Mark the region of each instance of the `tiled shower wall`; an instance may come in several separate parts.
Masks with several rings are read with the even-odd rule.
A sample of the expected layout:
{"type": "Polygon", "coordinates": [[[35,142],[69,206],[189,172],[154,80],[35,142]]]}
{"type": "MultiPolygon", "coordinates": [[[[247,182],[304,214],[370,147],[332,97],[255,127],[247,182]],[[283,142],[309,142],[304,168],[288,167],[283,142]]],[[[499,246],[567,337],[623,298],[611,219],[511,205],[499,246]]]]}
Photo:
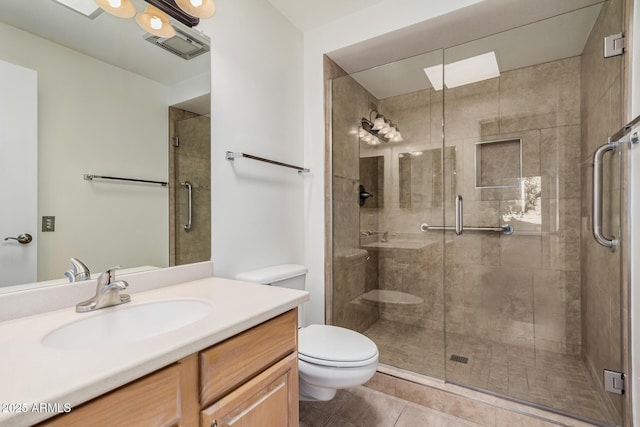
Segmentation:
{"type": "MultiPolygon", "coordinates": [[[[512,236],[495,233],[465,233],[460,236],[446,235],[445,289],[447,305],[447,333],[521,346],[525,348],[579,355],[581,348],[580,294],[580,56],[504,72],[497,78],[448,90],[445,94],[445,146],[455,148],[458,167],[456,193],[463,195],[465,209],[464,222],[466,226],[494,226],[509,223],[516,229],[512,236]],[[522,175],[525,182],[524,194],[517,188],[475,188],[475,144],[479,142],[512,139],[522,139],[522,175]]],[[[447,225],[453,225],[453,208],[446,204],[447,225]]],[[[445,194],[445,201],[453,200],[455,193],[445,194]]]]}
{"type": "MultiPolygon", "coordinates": [[[[378,110],[399,127],[403,137],[402,143],[387,143],[377,146],[360,145],[361,157],[384,156],[384,203],[382,208],[360,208],[360,230],[373,230],[387,234],[388,242],[375,245],[365,245],[371,256],[367,280],[373,288],[402,292],[421,299],[423,303],[417,304],[398,305],[381,303],[379,307],[380,318],[407,325],[415,326],[442,333],[444,329],[444,296],[442,282],[443,241],[441,232],[420,232],[420,224],[440,225],[443,221],[442,177],[433,177],[434,173],[442,176],[442,92],[429,89],[387,98],[377,101],[378,110]],[[414,171],[413,168],[427,168],[423,171],[414,171]],[[411,173],[406,173],[406,167],[412,167],[411,173]]],[[[442,353],[444,336],[440,335],[430,346],[442,353]]],[[[430,374],[440,377],[444,377],[444,372],[434,367],[430,374]]]]}
{"type": "MultiPolygon", "coordinates": [[[[602,37],[621,32],[623,20],[623,2],[619,0],[610,0],[605,3],[584,50],[582,57],[581,79],[582,85],[582,144],[581,148],[582,196],[582,211],[581,218],[583,238],[581,248],[582,260],[582,295],[583,353],[594,378],[600,383],[603,369],[624,370],[621,361],[622,344],[621,339],[621,307],[626,307],[625,298],[621,298],[621,247],[614,252],[597,244],[591,235],[591,226],[593,155],[596,149],[607,142],[609,137],[623,126],[623,57],[602,58],[602,37]]],[[[607,236],[620,236],[621,217],[620,194],[621,181],[620,177],[621,163],[618,153],[605,155],[603,189],[603,219],[603,229],[607,236]]],[[[606,393],[606,399],[616,410],[618,418],[622,412],[622,402],[619,396],[606,393]]]]}
{"type": "Polygon", "coordinates": [[[378,318],[378,313],[375,307],[356,301],[357,297],[367,291],[365,271],[370,264],[367,260],[368,253],[360,248],[359,204],[358,200],[360,144],[358,134],[359,121],[369,110],[369,103],[376,100],[349,75],[332,80],[332,151],[333,255],[333,324],[362,332],[370,327],[378,318]]]}
{"type": "MultiPolygon", "coordinates": [[[[394,289],[420,296],[428,302],[423,319],[394,319],[436,330],[443,330],[443,299],[447,301],[447,332],[566,354],[581,354],[580,288],[580,57],[575,57],[503,73],[499,78],[445,91],[444,119],[446,147],[454,147],[446,156],[445,180],[455,180],[455,185],[445,183],[447,193],[438,206],[436,195],[430,205],[407,209],[399,207],[398,154],[411,151],[442,148],[442,92],[427,90],[377,101],[351,78],[334,79],[334,151],[334,257],[339,257],[340,251],[358,247],[358,230],[386,231],[396,236],[441,241],[439,232],[421,234],[418,229],[421,223],[442,224],[442,203],[446,206],[447,225],[453,225],[453,199],[458,192],[465,200],[465,223],[469,226],[494,226],[508,222],[517,230],[513,236],[469,232],[455,238],[448,231],[445,238],[446,263],[444,296],[441,281],[441,264],[425,269],[429,259],[438,264],[439,259],[416,250],[385,248],[366,248],[376,269],[369,267],[368,274],[377,273],[377,281],[367,276],[367,288],[394,289]],[[361,146],[362,156],[384,155],[384,208],[359,209],[355,198],[358,176],[358,142],[355,134],[360,118],[368,113],[372,102],[401,128],[405,142],[376,148],[361,146]],[[528,183],[526,199],[517,189],[475,189],[474,151],[476,142],[521,137],[523,153],[523,175],[528,183]]],[[[334,299],[335,319],[350,317],[347,301],[336,292],[334,299]]],[[[361,312],[352,323],[363,327],[375,320],[375,313],[364,322],[361,312]]],[[[348,294],[351,301],[357,292],[348,294]]]]}

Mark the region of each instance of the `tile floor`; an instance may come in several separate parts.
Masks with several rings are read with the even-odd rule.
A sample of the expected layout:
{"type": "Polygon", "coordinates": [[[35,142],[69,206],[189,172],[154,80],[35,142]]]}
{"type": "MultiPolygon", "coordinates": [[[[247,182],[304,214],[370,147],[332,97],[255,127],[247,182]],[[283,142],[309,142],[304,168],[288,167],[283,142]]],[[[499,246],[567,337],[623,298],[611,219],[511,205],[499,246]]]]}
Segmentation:
{"type": "Polygon", "coordinates": [[[444,351],[444,333],[384,320],[380,320],[365,332],[379,347],[381,363],[456,383],[470,386],[577,415],[582,418],[599,421],[611,425],[621,425],[620,421],[605,404],[581,358],[543,351],[535,351],[522,347],[489,341],[473,337],[451,334],[447,335],[446,358],[444,351]],[[469,358],[466,364],[448,360],[452,354],[469,358]]]}
{"type": "Polygon", "coordinates": [[[327,402],[300,402],[300,427],[353,427],[357,426],[368,427],[482,427],[477,424],[390,396],[363,386],[359,386],[345,390],[339,390],[334,399],[327,402]]]}

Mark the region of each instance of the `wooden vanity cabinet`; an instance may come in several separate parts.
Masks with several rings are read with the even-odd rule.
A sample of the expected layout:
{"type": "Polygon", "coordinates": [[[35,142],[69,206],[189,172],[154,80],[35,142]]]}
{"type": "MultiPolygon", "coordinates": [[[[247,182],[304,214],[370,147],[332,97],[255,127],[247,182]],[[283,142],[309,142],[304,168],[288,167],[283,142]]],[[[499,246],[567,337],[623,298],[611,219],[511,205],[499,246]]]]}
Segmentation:
{"type": "Polygon", "coordinates": [[[200,427],[271,427],[298,426],[298,388],[297,355],[291,354],[237,389],[217,401],[201,412],[200,427]]]}
{"type": "Polygon", "coordinates": [[[198,422],[198,372],[197,355],[193,355],[180,361],[74,408],[68,413],[57,416],[38,425],[40,427],[74,427],[155,426],[196,426],[198,422]]]}
{"type": "Polygon", "coordinates": [[[294,309],[167,367],[155,372],[73,409],[70,413],[57,416],[37,426],[98,426],[193,427],[221,427],[225,426],[244,427],[295,427],[299,425],[298,414],[297,309],[294,309]]]}

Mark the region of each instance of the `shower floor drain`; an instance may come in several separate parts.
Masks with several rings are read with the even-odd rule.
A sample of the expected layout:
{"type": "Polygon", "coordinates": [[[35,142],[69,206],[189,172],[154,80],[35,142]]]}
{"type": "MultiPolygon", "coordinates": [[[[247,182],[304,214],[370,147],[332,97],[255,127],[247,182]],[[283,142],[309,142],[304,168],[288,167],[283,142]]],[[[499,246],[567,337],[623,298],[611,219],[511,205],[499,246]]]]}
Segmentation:
{"type": "Polygon", "coordinates": [[[468,363],[468,357],[461,356],[452,354],[450,358],[450,360],[456,362],[466,364],[468,363]]]}

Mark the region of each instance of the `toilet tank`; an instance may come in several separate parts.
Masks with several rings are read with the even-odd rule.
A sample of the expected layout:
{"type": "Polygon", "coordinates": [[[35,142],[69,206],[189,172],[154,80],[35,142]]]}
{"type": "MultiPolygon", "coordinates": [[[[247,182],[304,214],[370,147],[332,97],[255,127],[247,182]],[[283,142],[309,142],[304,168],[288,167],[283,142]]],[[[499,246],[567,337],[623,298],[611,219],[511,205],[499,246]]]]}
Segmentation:
{"type": "Polygon", "coordinates": [[[308,270],[305,266],[296,264],[282,264],[244,272],[236,275],[236,279],[239,280],[293,289],[301,290],[305,290],[305,277],[308,270]]]}
{"type": "MultiPolygon", "coordinates": [[[[308,270],[305,266],[296,264],[282,264],[249,271],[238,274],[234,277],[238,280],[299,290],[305,290],[305,277],[308,270]]],[[[304,326],[303,319],[304,319],[303,306],[300,306],[298,310],[298,327],[304,326]]]]}

